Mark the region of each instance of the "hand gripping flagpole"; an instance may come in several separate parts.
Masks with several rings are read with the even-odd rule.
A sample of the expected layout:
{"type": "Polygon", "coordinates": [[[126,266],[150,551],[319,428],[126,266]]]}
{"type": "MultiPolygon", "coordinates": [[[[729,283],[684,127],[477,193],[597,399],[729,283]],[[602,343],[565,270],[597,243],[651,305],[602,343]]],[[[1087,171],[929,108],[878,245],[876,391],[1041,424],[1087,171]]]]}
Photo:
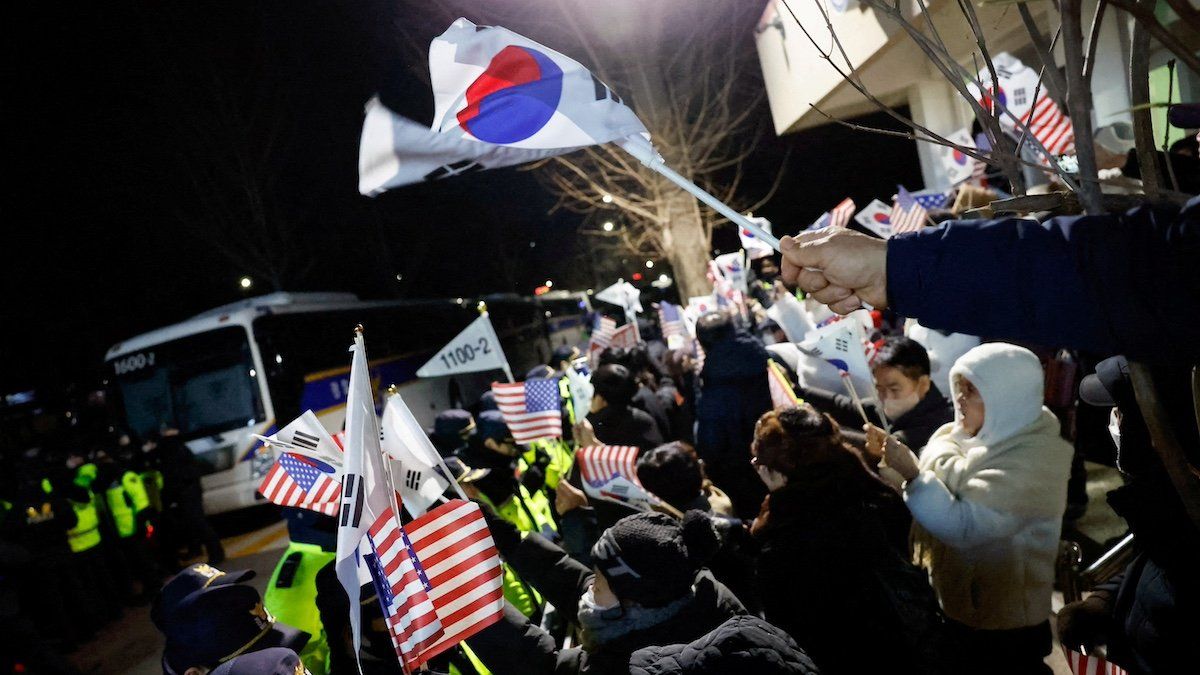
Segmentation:
{"type": "Polygon", "coordinates": [[[667,166],[662,158],[655,150],[649,140],[639,134],[616,141],[617,145],[623,148],[647,167],[655,171],[700,200],[737,225],[749,231],[757,238],[768,244],[777,252],[781,252],[779,239],[766,231],[761,227],[716,198],[667,166]]]}
{"type": "Polygon", "coordinates": [[[493,340],[503,359],[503,363],[502,368],[507,378],[509,383],[515,382],[507,357],[499,340],[491,323],[486,304],[484,301],[480,301],[476,307],[482,317],[486,318],[489,330],[491,331],[493,340]]]}

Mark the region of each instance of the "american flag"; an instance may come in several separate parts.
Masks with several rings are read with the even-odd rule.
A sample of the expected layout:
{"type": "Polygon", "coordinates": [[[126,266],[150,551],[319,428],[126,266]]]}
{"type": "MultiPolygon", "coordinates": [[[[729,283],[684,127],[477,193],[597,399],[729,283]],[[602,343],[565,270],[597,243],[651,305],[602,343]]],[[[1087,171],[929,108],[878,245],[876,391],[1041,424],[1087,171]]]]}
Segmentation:
{"type": "Polygon", "coordinates": [[[1073,675],[1127,675],[1127,671],[1099,657],[1087,655],[1064,648],[1065,655],[1073,675]]]}
{"type": "Polygon", "coordinates": [[[855,213],[857,207],[851,198],[845,198],[830,211],[825,213],[807,229],[810,230],[819,230],[827,227],[836,228],[845,228],[855,213]]]}
{"type": "Polygon", "coordinates": [[[277,505],[301,508],[332,516],[338,514],[341,495],[341,484],[334,467],[318,459],[285,452],[281,454],[272,468],[264,477],[257,490],[266,498],[277,505]]]}
{"type": "Polygon", "coordinates": [[[638,447],[626,446],[591,446],[579,449],[576,459],[579,466],[585,492],[591,497],[646,508],[650,505],[659,503],[659,499],[647,491],[642,485],[636,474],[636,462],[639,451],[638,447]]]}
{"type": "Polygon", "coordinates": [[[526,443],[545,438],[556,438],[562,436],[562,425],[560,409],[560,395],[557,381],[538,378],[515,383],[493,383],[492,387],[497,405],[517,443],[526,443]]]}
{"type": "Polygon", "coordinates": [[[1022,123],[1026,125],[1034,137],[1043,144],[1052,155],[1060,155],[1074,152],[1074,137],[1073,128],[1069,117],[1063,114],[1056,103],[1048,97],[1042,95],[1031,110],[1022,117],[1022,123]]]}
{"type": "Polygon", "coordinates": [[[444,637],[445,632],[429,594],[433,590],[425,568],[417,556],[406,532],[398,525],[393,509],[389,506],[368,529],[368,536],[374,556],[371,567],[377,593],[397,656],[407,673],[423,663],[422,654],[444,637]]]}
{"type": "Polygon", "coordinates": [[[893,235],[918,231],[923,228],[927,215],[927,209],[902,186],[898,186],[898,193],[890,217],[893,235]]]}
{"type": "MultiPolygon", "coordinates": [[[[406,625],[410,651],[402,652],[403,641],[397,641],[398,654],[406,668],[413,668],[501,619],[504,607],[501,563],[494,543],[478,505],[464,500],[451,500],[398,529],[393,519],[379,518],[381,542],[391,542],[386,556],[377,544],[381,567],[392,570],[387,576],[395,610],[388,620],[394,626],[406,625]]],[[[394,630],[394,639],[404,631],[394,630]]]]}
{"type": "Polygon", "coordinates": [[[928,211],[932,210],[945,208],[949,198],[949,194],[946,190],[930,189],[910,193],[913,199],[928,211]]]}
{"type": "Polygon", "coordinates": [[[798,405],[803,402],[795,393],[787,376],[780,365],[772,360],[768,360],[768,381],[773,407],[777,408],[798,405]]]}
{"type": "Polygon", "coordinates": [[[666,301],[659,302],[658,312],[661,330],[664,340],[674,335],[682,336],[686,336],[686,329],[680,307],[666,301]]]}
{"type": "Polygon", "coordinates": [[[612,340],[612,336],[616,329],[616,323],[615,319],[605,316],[600,316],[594,329],[591,338],[591,342],[603,348],[608,347],[612,340]]]}

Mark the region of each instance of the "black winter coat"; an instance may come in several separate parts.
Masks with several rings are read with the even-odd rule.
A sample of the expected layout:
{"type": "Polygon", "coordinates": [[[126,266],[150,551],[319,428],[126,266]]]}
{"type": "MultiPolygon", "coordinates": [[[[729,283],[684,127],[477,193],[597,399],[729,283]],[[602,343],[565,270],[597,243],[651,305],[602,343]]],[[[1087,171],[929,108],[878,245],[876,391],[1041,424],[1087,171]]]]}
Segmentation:
{"type": "MultiPolygon", "coordinates": [[[[934,384],[914,408],[894,420],[890,420],[892,431],[899,441],[919,455],[931,436],[939,427],[954,420],[953,405],[934,384]]],[[[805,387],[798,390],[797,394],[820,411],[830,413],[843,428],[843,434],[856,441],[865,440],[865,436],[857,432],[862,427],[862,419],[851,397],[822,389],[805,387]]],[[[881,425],[881,420],[873,403],[864,403],[864,409],[873,424],[881,425]]]]}
{"type": "MultiPolygon", "coordinates": [[[[650,646],[689,643],[745,611],[738,598],[705,571],[697,575],[694,601],[672,618],[652,627],[631,633],[589,652],[582,649],[558,650],[552,638],[511,606],[507,606],[504,619],[468,639],[467,644],[495,675],[529,675],[575,673],[628,674],[631,655],[637,650],[650,646]]],[[[562,549],[537,534],[528,534],[523,538],[512,525],[499,519],[485,507],[484,512],[501,556],[521,578],[530,584],[550,603],[569,617],[591,583],[593,572],[568,556],[562,549]]]]}
{"type": "Polygon", "coordinates": [[[876,575],[884,561],[894,561],[899,554],[888,542],[883,521],[892,519],[880,515],[881,509],[904,508],[902,504],[887,506],[836,481],[816,479],[803,484],[795,480],[770,495],[754,531],[762,546],[757,568],[757,581],[766,619],[786,630],[827,675],[880,672],[914,673],[914,667],[904,663],[899,620],[876,575]],[[872,643],[864,649],[864,638],[872,643]]]}
{"type": "Polygon", "coordinates": [[[630,662],[630,675],[723,675],[729,673],[752,673],[756,675],[816,675],[819,671],[812,661],[783,630],[757,617],[745,615],[733,617],[715,629],[690,643],[646,648],[636,651],[630,662]]]}
{"type": "Polygon", "coordinates": [[[597,439],[607,445],[634,446],[646,451],[651,450],[664,442],[655,419],[643,410],[630,406],[619,407],[615,406],[608,406],[598,412],[590,413],[587,418],[592,425],[597,439]]]}

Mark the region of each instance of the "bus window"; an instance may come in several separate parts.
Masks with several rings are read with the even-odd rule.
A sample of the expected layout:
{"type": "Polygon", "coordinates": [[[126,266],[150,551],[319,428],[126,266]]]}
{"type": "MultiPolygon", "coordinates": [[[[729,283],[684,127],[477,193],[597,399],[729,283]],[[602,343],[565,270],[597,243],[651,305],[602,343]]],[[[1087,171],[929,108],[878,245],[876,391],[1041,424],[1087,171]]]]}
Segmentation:
{"type": "Polygon", "coordinates": [[[252,359],[245,329],[231,326],[183,338],[117,357],[109,361],[114,391],[125,414],[125,421],[132,433],[141,438],[151,437],[165,428],[177,428],[183,439],[198,438],[249,425],[262,420],[264,416],[256,379],[258,375],[252,359]]]}

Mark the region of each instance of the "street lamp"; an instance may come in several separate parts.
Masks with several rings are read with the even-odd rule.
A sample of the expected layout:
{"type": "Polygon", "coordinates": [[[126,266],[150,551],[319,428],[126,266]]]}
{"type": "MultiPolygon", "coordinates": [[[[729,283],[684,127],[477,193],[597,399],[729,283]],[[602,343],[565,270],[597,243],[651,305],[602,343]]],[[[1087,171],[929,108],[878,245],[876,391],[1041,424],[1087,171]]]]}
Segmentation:
{"type": "Polygon", "coordinates": [[[609,232],[613,231],[614,227],[614,223],[611,221],[604,222],[602,227],[605,232],[609,232]]]}
{"type": "Polygon", "coordinates": [[[239,279],[239,285],[241,289],[245,290],[249,290],[253,284],[253,280],[248,276],[244,276],[239,279]]]}
{"type": "Polygon", "coordinates": [[[547,279],[544,284],[545,286],[549,287],[553,287],[553,281],[548,279],[547,279]]]}

